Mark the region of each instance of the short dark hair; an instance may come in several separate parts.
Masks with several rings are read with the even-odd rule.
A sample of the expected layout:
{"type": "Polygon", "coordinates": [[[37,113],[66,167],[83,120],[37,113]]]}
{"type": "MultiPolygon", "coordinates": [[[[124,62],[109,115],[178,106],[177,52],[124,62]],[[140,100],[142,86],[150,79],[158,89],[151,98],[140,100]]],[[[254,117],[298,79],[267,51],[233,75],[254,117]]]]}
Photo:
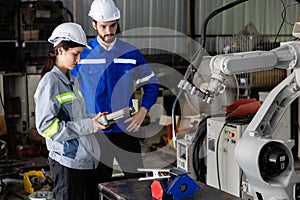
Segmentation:
{"type": "MultiPolygon", "coordinates": [[[[116,34],[120,34],[121,32],[120,23],[119,25],[119,20],[115,20],[117,21],[117,27],[116,34]]],[[[97,21],[93,19],[93,22],[97,24],[97,21]]]]}

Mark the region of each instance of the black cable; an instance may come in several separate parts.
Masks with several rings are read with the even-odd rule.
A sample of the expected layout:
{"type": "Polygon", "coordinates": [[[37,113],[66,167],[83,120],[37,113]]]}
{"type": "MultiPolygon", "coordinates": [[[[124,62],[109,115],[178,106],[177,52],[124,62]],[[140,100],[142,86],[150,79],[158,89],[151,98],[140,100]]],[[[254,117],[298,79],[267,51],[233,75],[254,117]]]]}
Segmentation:
{"type": "Polygon", "coordinates": [[[64,8],[67,12],[67,13],[70,17],[70,22],[74,22],[74,17],[71,11],[65,7],[64,8]]]}
{"type": "Polygon", "coordinates": [[[239,191],[239,197],[242,198],[242,189],[243,191],[242,183],[244,174],[242,170],[241,169],[240,183],[240,187],[241,187],[239,191]]]}
{"type": "Polygon", "coordinates": [[[226,5],[219,8],[210,13],[206,18],[203,23],[201,29],[202,30],[201,35],[200,43],[203,48],[205,48],[206,42],[206,33],[207,25],[210,19],[211,19],[218,14],[235,6],[249,0],[236,0],[236,1],[226,4],[226,5]]]}
{"type": "Polygon", "coordinates": [[[195,178],[199,181],[203,183],[206,183],[206,172],[207,170],[205,162],[206,156],[200,154],[201,147],[202,147],[207,135],[207,119],[211,118],[212,117],[223,117],[226,115],[222,113],[220,114],[211,115],[207,116],[199,122],[198,127],[196,132],[195,137],[192,142],[192,149],[193,161],[192,159],[193,168],[197,177],[195,178]]]}
{"type": "MultiPolygon", "coordinates": [[[[3,101],[1,91],[0,93],[0,97],[1,105],[4,111],[5,112],[5,108],[4,103],[3,101]]],[[[4,113],[4,114],[5,114],[5,113],[4,113]]]]}
{"type": "MultiPolygon", "coordinates": [[[[281,16],[285,23],[286,23],[292,26],[294,25],[294,23],[288,22],[285,17],[283,19],[283,13],[281,13],[281,16]]],[[[287,10],[288,7],[296,5],[300,5],[297,3],[291,3],[285,6],[285,10],[287,10]]]]}
{"type": "Polygon", "coordinates": [[[249,114],[244,116],[238,116],[227,118],[225,120],[227,123],[231,122],[232,123],[241,125],[248,124],[250,123],[253,118],[255,114],[254,112],[253,114],[249,114]]]}
{"type": "Polygon", "coordinates": [[[222,12],[240,4],[249,0],[237,0],[232,2],[231,2],[213,11],[207,16],[202,24],[201,31],[200,43],[200,47],[196,53],[193,57],[192,62],[192,67],[199,66],[202,60],[206,46],[206,32],[208,23],[213,17],[222,12]]]}
{"type": "Polygon", "coordinates": [[[225,123],[224,124],[220,131],[216,142],[216,146],[215,150],[216,154],[216,162],[217,174],[217,178],[219,189],[220,190],[222,190],[221,187],[220,175],[219,164],[219,143],[222,133],[222,132],[224,128],[227,124],[227,122],[225,123]]]}
{"type": "Polygon", "coordinates": [[[274,42],[275,44],[276,42],[276,41],[280,32],[285,21],[286,13],[286,8],[284,3],[283,0],[280,0],[283,6],[283,11],[281,13],[282,21],[280,25],[279,29],[275,37],[274,42]]]}
{"type": "Polygon", "coordinates": [[[207,16],[202,24],[201,29],[200,47],[194,55],[193,54],[191,65],[191,70],[187,70],[188,74],[185,75],[186,80],[188,80],[193,73],[194,73],[193,70],[198,70],[194,67],[197,66],[199,66],[202,60],[204,54],[206,43],[206,32],[208,23],[212,18],[218,14],[235,6],[249,0],[236,0],[236,1],[229,3],[213,11],[207,16]]]}
{"type": "Polygon", "coordinates": [[[192,159],[193,168],[195,172],[197,181],[199,181],[203,183],[206,183],[206,173],[207,171],[205,163],[205,157],[203,156],[199,156],[200,150],[206,137],[207,129],[207,119],[211,117],[212,116],[207,116],[206,118],[202,119],[198,125],[198,126],[195,137],[193,140],[192,145],[192,149],[193,161],[192,159]]]}
{"type": "MultiPolygon", "coordinates": [[[[206,181],[207,167],[205,163],[206,156],[202,155],[200,155],[201,147],[202,147],[207,135],[207,119],[213,117],[223,117],[227,114],[223,113],[219,113],[221,114],[217,114],[210,116],[208,116],[201,120],[198,126],[195,137],[193,140],[192,145],[192,154],[193,158],[192,162],[194,171],[196,175],[196,180],[206,184],[206,181]]],[[[217,176],[219,188],[221,191],[221,186],[219,170],[219,164],[218,159],[219,155],[218,153],[220,137],[222,132],[224,128],[228,123],[232,123],[239,124],[241,125],[250,123],[251,119],[253,118],[254,114],[253,115],[249,115],[242,117],[226,118],[225,123],[222,128],[220,133],[217,138],[215,152],[216,150],[216,160],[217,176]]]]}
{"type": "MultiPolygon", "coordinates": [[[[237,0],[235,1],[227,4],[215,10],[208,15],[202,24],[201,30],[200,47],[194,55],[193,55],[191,64],[188,68],[186,73],[184,79],[189,81],[191,84],[193,81],[193,76],[197,69],[195,66],[199,66],[202,61],[203,56],[204,56],[206,41],[206,31],[209,20],[219,13],[224,11],[248,0],[237,0]]],[[[182,93],[181,90],[178,96],[175,100],[172,107],[172,131],[176,131],[176,122],[175,113],[174,115],[175,110],[179,97],[182,93]]]]}

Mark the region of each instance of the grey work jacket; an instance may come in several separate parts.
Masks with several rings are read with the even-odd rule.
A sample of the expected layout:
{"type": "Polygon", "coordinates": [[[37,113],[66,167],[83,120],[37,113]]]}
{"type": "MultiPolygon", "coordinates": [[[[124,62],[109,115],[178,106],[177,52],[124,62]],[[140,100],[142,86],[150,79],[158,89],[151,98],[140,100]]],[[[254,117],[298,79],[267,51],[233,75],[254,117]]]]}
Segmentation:
{"type": "Polygon", "coordinates": [[[75,169],[93,169],[97,165],[100,154],[99,146],[93,132],[92,123],[92,119],[87,117],[86,112],[84,99],[81,94],[77,80],[68,72],[70,79],[70,81],[55,65],[50,72],[46,73],[39,83],[36,91],[34,97],[36,105],[35,109],[36,117],[36,126],[39,134],[46,138],[46,144],[49,151],[49,157],[55,160],[64,166],[75,169]]]}

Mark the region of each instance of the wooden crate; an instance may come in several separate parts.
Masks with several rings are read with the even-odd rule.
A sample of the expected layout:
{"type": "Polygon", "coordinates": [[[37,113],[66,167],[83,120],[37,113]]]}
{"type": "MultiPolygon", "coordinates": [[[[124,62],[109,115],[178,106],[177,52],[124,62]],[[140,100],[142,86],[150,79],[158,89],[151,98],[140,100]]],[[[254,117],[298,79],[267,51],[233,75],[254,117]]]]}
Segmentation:
{"type": "Polygon", "coordinates": [[[250,82],[251,87],[272,87],[276,85],[286,78],[287,74],[287,71],[284,69],[271,69],[273,70],[268,70],[256,72],[253,72],[251,75],[251,84],[250,82]]]}

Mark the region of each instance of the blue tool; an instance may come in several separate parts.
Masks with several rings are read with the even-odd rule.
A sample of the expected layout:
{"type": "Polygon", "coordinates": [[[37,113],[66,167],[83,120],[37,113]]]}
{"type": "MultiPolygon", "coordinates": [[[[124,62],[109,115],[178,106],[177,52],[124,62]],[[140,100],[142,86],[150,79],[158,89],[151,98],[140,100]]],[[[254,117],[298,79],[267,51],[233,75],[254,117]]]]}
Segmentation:
{"type": "Polygon", "coordinates": [[[152,197],[158,200],[163,200],[167,198],[172,197],[173,200],[180,200],[193,197],[196,190],[200,190],[200,186],[198,186],[195,182],[188,174],[188,173],[177,168],[173,168],[166,171],[166,169],[161,169],[163,176],[158,176],[158,177],[154,174],[160,174],[158,169],[144,169],[139,171],[151,171],[154,176],[152,177],[146,177],[146,179],[141,178],[140,180],[144,180],[155,179],[151,185],[152,197]],[[165,173],[169,172],[169,174],[165,173]]]}

